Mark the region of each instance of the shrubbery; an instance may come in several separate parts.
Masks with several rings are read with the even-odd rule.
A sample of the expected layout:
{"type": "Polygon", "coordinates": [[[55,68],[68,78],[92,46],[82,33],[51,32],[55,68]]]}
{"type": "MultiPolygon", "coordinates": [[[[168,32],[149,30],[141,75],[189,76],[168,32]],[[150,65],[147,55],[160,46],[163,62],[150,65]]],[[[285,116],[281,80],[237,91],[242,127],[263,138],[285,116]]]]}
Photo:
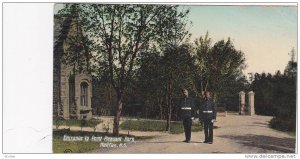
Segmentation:
{"type": "Polygon", "coordinates": [[[84,120],[72,119],[66,120],[62,118],[54,118],[53,121],[53,125],[55,125],[57,130],[61,125],[64,126],[70,126],[68,127],[72,126],[85,127],[94,127],[99,124],[103,122],[102,120],[91,119],[89,120],[84,120]]]}
{"type": "Polygon", "coordinates": [[[273,117],[269,123],[270,127],[281,131],[295,131],[296,120],[295,119],[283,118],[274,117],[274,119],[273,117]]]}

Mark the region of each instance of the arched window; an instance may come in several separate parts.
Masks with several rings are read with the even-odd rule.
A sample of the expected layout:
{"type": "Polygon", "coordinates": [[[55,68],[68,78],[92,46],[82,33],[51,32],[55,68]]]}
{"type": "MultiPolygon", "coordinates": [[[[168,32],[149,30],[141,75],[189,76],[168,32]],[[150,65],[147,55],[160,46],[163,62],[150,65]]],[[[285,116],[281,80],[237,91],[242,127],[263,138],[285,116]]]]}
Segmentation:
{"type": "Polygon", "coordinates": [[[79,96],[81,96],[80,100],[81,102],[81,106],[88,106],[88,84],[86,82],[82,82],[80,85],[81,91],[81,95],[79,96]]]}

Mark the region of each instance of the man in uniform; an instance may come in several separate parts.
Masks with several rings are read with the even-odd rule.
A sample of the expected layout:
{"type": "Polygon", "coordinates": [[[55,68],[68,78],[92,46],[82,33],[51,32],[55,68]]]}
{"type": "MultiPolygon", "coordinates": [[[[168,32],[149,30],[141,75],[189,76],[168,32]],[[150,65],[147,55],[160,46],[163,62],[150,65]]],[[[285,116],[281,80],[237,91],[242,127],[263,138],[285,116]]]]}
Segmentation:
{"type": "Polygon", "coordinates": [[[206,91],[204,94],[204,100],[203,100],[199,110],[199,117],[200,121],[204,127],[205,140],[204,143],[207,143],[212,144],[213,142],[213,124],[216,120],[216,117],[215,104],[212,99],[209,91],[206,91]]]}
{"type": "Polygon", "coordinates": [[[182,92],[184,96],[184,97],[181,101],[180,106],[181,110],[181,114],[183,122],[184,130],[185,134],[185,138],[184,142],[185,142],[189,143],[191,139],[191,132],[192,120],[194,119],[195,113],[195,109],[194,100],[188,96],[188,90],[184,88],[183,90],[182,88],[182,92]]]}

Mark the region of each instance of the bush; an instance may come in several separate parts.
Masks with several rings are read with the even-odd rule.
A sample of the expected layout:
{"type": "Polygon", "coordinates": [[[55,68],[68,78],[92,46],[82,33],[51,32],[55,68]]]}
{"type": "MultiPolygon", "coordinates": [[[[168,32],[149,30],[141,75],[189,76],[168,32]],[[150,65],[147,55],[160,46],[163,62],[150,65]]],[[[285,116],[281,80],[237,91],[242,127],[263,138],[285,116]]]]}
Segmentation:
{"type": "Polygon", "coordinates": [[[273,117],[269,123],[269,126],[274,129],[282,131],[291,131],[295,132],[296,125],[295,120],[287,118],[283,118],[273,117]]]}

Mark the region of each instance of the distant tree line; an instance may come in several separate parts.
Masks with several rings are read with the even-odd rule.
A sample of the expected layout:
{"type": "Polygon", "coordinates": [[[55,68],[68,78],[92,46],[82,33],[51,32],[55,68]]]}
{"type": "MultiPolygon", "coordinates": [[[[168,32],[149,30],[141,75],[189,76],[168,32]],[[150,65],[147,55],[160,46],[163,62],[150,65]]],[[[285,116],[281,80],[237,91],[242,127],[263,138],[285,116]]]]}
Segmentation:
{"type": "Polygon", "coordinates": [[[296,127],[296,94],[297,72],[297,63],[295,60],[295,53],[294,48],[291,52],[291,59],[288,63],[285,69],[283,74],[278,70],[273,76],[269,73],[264,73],[260,74],[256,73],[254,76],[254,80],[252,83],[251,87],[255,93],[255,108],[256,114],[274,116],[270,123],[271,127],[281,130],[290,131],[295,131],[296,127]]]}

